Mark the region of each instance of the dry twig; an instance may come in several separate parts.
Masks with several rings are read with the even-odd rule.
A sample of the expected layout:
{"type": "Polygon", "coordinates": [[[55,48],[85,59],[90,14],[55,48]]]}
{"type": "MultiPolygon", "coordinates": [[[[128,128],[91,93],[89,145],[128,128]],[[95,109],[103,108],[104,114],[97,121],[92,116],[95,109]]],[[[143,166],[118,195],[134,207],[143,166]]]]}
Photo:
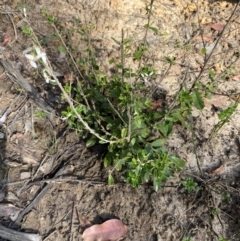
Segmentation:
{"type": "Polygon", "coordinates": [[[38,234],[33,234],[21,232],[16,231],[5,227],[1,225],[0,226],[0,237],[11,241],[42,241],[42,236],[38,234]]]}

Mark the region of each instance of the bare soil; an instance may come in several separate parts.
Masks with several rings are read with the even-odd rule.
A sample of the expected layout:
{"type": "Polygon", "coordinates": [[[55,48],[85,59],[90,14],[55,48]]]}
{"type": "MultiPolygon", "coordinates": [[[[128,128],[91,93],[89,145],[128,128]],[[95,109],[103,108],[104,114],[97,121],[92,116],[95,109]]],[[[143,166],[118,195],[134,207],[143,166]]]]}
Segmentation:
{"type": "Polygon", "coordinates": [[[230,22],[230,17],[237,3],[232,1],[154,0],[151,24],[159,29],[159,34],[150,33],[147,37],[149,52],[147,58],[157,69],[157,78],[151,81],[167,91],[169,98],[179,90],[182,83],[190,86],[204,68],[199,81],[206,83],[209,79],[209,70],[213,68],[217,75],[214,80],[219,84],[212,100],[205,100],[205,107],[203,111],[193,111],[194,134],[181,126],[177,127],[168,142],[169,151],[186,160],[187,166],[179,175],[172,178],[158,193],[149,185],[142,185],[136,190],[119,180],[114,186],[107,186],[108,170],[104,168],[101,159],[101,149],[87,149],[84,143],[76,133],[68,129],[66,124],[60,117],[60,111],[63,107],[59,90],[45,82],[43,78],[32,68],[24,57],[23,51],[33,46],[32,38],[22,33],[27,24],[22,12],[25,6],[28,21],[37,35],[56,71],[63,75],[71,73],[74,69],[67,56],[57,51],[62,42],[54,38],[55,31],[42,12],[45,10],[59,20],[63,32],[68,34],[64,41],[73,43],[81,55],[86,46],[80,37],[69,30],[78,27],[76,19],[80,20],[79,26],[95,25],[91,35],[92,42],[96,50],[101,67],[106,73],[110,74],[109,60],[120,54],[112,37],[121,41],[123,28],[125,37],[133,37],[136,44],[143,40],[147,21],[146,6],[151,1],[137,0],[132,1],[122,0],[37,0],[33,1],[13,0],[3,0],[0,4],[0,60],[8,60],[35,89],[45,101],[55,111],[46,116],[37,116],[42,111],[26,91],[10,78],[11,74],[0,64],[0,119],[7,110],[6,119],[0,128],[0,177],[1,183],[0,202],[0,212],[1,224],[25,232],[39,233],[45,241],[58,240],[81,240],[81,229],[78,218],[78,212],[89,218],[92,223],[100,223],[114,217],[121,219],[129,227],[125,240],[152,241],[171,241],[182,240],[189,236],[193,240],[226,240],[240,241],[240,202],[239,187],[240,167],[239,163],[240,151],[240,119],[239,106],[231,119],[212,138],[211,136],[218,121],[218,112],[233,104],[240,92],[239,29],[240,8],[238,6],[230,22]],[[179,182],[191,175],[202,189],[198,192],[189,193],[179,182]],[[164,56],[176,56],[176,64],[171,66],[164,60],[164,56]],[[214,51],[206,66],[206,58],[216,44],[214,51]],[[201,49],[205,46],[208,55],[201,54],[201,49]],[[14,205],[15,209],[6,208],[9,203],[14,205]],[[228,24],[222,36],[220,31],[228,24]],[[192,46],[187,52],[186,46],[192,46]],[[31,205],[30,211],[24,211],[31,205]]]}

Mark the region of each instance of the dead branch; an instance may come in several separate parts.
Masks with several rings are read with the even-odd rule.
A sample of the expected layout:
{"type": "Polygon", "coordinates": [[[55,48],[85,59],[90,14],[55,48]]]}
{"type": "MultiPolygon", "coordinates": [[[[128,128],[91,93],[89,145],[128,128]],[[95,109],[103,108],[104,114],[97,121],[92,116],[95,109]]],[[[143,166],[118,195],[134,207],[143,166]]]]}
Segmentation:
{"type": "Polygon", "coordinates": [[[35,205],[39,203],[39,202],[42,198],[52,186],[52,184],[47,184],[34,199],[22,212],[21,211],[18,217],[15,221],[11,226],[12,227],[19,227],[20,223],[25,215],[32,210],[33,207],[35,207],[35,205]]]}
{"type": "Polygon", "coordinates": [[[33,234],[21,232],[16,231],[5,227],[1,225],[0,226],[0,237],[11,241],[42,241],[42,236],[38,234],[33,234]]]}

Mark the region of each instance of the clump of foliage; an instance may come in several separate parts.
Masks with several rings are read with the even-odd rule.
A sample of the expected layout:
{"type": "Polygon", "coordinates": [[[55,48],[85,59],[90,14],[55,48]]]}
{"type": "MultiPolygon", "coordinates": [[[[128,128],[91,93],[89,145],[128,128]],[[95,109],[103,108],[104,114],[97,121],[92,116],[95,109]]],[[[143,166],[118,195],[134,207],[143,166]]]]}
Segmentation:
{"type": "Polygon", "coordinates": [[[181,181],[181,184],[187,189],[188,193],[194,192],[198,192],[201,188],[199,187],[198,183],[195,182],[192,177],[189,177],[185,180],[181,181]]]}
{"type": "MultiPolygon", "coordinates": [[[[113,171],[121,171],[125,181],[135,187],[146,182],[152,182],[155,190],[159,190],[162,184],[175,173],[181,171],[185,164],[183,160],[171,154],[165,146],[166,139],[170,135],[175,124],[185,124],[186,117],[191,113],[193,106],[199,109],[203,109],[203,102],[200,93],[194,89],[191,91],[184,87],[175,97],[176,105],[170,109],[165,108],[161,108],[157,112],[152,106],[152,97],[149,91],[146,95],[146,87],[145,81],[149,78],[153,78],[156,72],[153,66],[148,64],[141,65],[141,60],[148,46],[141,44],[135,51],[131,52],[131,38],[120,41],[114,40],[119,46],[121,52],[119,60],[115,59],[110,60],[115,72],[110,78],[101,72],[96,60],[93,50],[90,45],[87,51],[87,56],[78,60],[79,68],[84,70],[84,76],[78,80],[77,85],[65,84],[65,91],[74,101],[74,109],[70,106],[61,113],[67,120],[70,128],[75,129],[83,139],[86,139],[86,145],[89,147],[98,143],[103,144],[108,143],[108,152],[104,159],[104,167],[113,166],[108,179],[109,184],[114,184],[113,171]],[[126,56],[130,57],[134,62],[139,61],[139,67],[137,71],[124,67],[124,60],[126,56]],[[81,115],[81,119],[75,114],[81,115]]],[[[174,64],[174,59],[165,57],[166,61],[171,65],[174,64]]]]}
{"type": "MultiPolygon", "coordinates": [[[[157,110],[153,105],[153,95],[152,90],[147,90],[150,84],[149,80],[155,77],[156,73],[155,67],[144,60],[144,56],[149,47],[146,38],[149,30],[154,34],[158,34],[158,29],[150,25],[150,21],[152,2],[146,9],[149,16],[148,22],[144,27],[146,32],[144,40],[137,46],[133,46],[133,38],[124,38],[124,31],[121,40],[113,39],[119,50],[119,58],[111,59],[109,64],[112,64],[112,74],[106,74],[100,69],[94,49],[91,44],[91,32],[94,27],[91,23],[87,26],[82,26],[74,31],[79,33],[86,42],[86,49],[85,53],[81,53],[81,57],[75,60],[71,53],[74,48],[69,42],[67,46],[62,40],[64,46],[62,48],[70,54],[72,62],[79,74],[79,78],[75,83],[69,82],[63,88],[55,76],[49,65],[46,72],[52,77],[63,93],[63,98],[70,104],[62,113],[63,117],[67,120],[69,127],[77,131],[81,138],[86,139],[86,145],[90,147],[96,144],[108,144],[108,152],[104,158],[104,167],[112,166],[108,179],[109,184],[114,184],[114,171],[118,171],[122,173],[123,179],[134,187],[146,182],[153,182],[154,189],[158,190],[165,181],[170,178],[177,172],[181,171],[185,164],[184,160],[181,159],[169,152],[165,145],[166,140],[172,132],[174,125],[178,124],[185,125],[185,121],[191,116],[192,108],[202,109],[204,105],[202,98],[202,92],[196,83],[191,89],[183,86],[176,95],[173,100],[174,104],[170,107],[163,108],[161,105],[157,110]],[[126,67],[126,61],[127,57],[134,64],[135,68],[126,67]]],[[[170,67],[175,64],[175,56],[167,56],[163,59],[170,67]]],[[[51,25],[55,25],[54,19],[49,17],[51,25]]],[[[54,28],[61,39],[61,36],[56,27],[54,28]]]]}
{"type": "MultiPolygon", "coordinates": [[[[164,182],[176,172],[180,171],[184,165],[184,161],[174,156],[170,155],[164,145],[167,136],[170,134],[173,122],[178,121],[173,119],[165,120],[166,114],[165,110],[159,111],[152,111],[150,98],[141,94],[145,87],[144,84],[132,84],[126,81],[122,81],[121,76],[116,75],[109,79],[105,76],[96,76],[91,74],[91,79],[92,83],[84,87],[84,98],[81,94],[78,87],[71,88],[68,84],[65,87],[66,91],[74,97],[75,107],[77,111],[88,125],[98,133],[104,139],[110,140],[108,147],[108,152],[104,159],[104,167],[114,165],[114,169],[118,171],[124,171],[123,174],[124,179],[135,187],[144,182],[152,181],[154,185],[155,190],[158,190],[162,183],[164,182]]],[[[86,143],[89,147],[97,143],[105,144],[105,141],[100,140],[94,135],[90,133],[76,116],[72,109],[69,106],[66,111],[63,111],[63,115],[68,118],[68,122],[70,127],[77,130],[80,136],[88,141],[86,143]]],[[[113,183],[113,178],[111,172],[109,175],[109,183],[113,183]]]]}
{"type": "MultiPolygon", "coordinates": [[[[164,145],[166,135],[168,135],[166,129],[170,122],[165,125],[159,122],[165,117],[165,112],[156,112],[151,110],[151,102],[149,98],[141,95],[141,89],[146,88],[141,84],[134,85],[127,82],[122,82],[121,78],[117,75],[109,80],[106,76],[100,77],[93,75],[91,79],[94,83],[84,87],[85,98],[89,101],[89,109],[84,102],[84,98],[79,92],[78,87],[74,87],[72,91],[76,104],[75,108],[85,121],[90,126],[105,139],[109,139],[108,152],[104,159],[104,163],[105,167],[112,165],[118,171],[124,170],[123,176],[127,182],[131,184],[135,187],[144,182],[153,181],[155,189],[158,190],[161,184],[184,166],[184,162],[180,159],[174,156],[170,155],[164,145]]],[[[105,142],[100,140],[89,132],[77,118],[72,109],[68,107],[67,111],[63,111],[63,115],[68,117],[68,122],[70,127],[77,130],[82,138],[87,139],[87,146],[91,146],[98,142],[104,144],[105,142]]],[[[113,179],[112,174],[109,174],[109,183],[113,183],[113,179]]],[[[69,91],[69,86],[64,87],[69,91]]]]}

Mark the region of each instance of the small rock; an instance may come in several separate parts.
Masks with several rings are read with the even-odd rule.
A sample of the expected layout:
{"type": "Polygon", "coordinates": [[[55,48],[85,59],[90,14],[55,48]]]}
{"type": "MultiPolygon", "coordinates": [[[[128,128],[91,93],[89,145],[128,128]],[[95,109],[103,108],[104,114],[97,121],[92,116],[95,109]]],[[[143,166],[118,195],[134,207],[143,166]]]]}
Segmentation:
{"type": "Polygon", "coordinates": [[[6,139],[5,138],[5,133],[1,132],[0,133],[0,140],[6,139]]]}
{"type": "Polygon", "coordinates": [[[32,153],[29,153],[25,152],[27,153],[22,153],[22,155],[21,155],[23,163],[31,164],[33,166],[37,166],[39,164],[38,160],[34,157],[32,153]]]}
{"type": "Polygon", "coordinates": [[[30,178],[31,177],[31,173],[29,172],[23,172],[20,174],[20,178],[21,180],[30,178]]]}
{"type": "Polygon", "coordinates": [[[0,217],[10,217],[11,220],[14,221],[17,219],[19,212],[20,214],[20,209],[13,205],[9,203],[0,203],[0,217]]]}
{"type": "Polygon", "coordinates": [[[13,202],[14,200],[14,202],[19,200],[17,196],[13,193],[12,192],[8,192],[6,196],[6,200],[10,202],[13,202]]]}
{"type": "Polygon", "coordinates": [[[0,140],[4,140],[5,138],[5,133],[4,133],[0,131],[0,140]]]}

